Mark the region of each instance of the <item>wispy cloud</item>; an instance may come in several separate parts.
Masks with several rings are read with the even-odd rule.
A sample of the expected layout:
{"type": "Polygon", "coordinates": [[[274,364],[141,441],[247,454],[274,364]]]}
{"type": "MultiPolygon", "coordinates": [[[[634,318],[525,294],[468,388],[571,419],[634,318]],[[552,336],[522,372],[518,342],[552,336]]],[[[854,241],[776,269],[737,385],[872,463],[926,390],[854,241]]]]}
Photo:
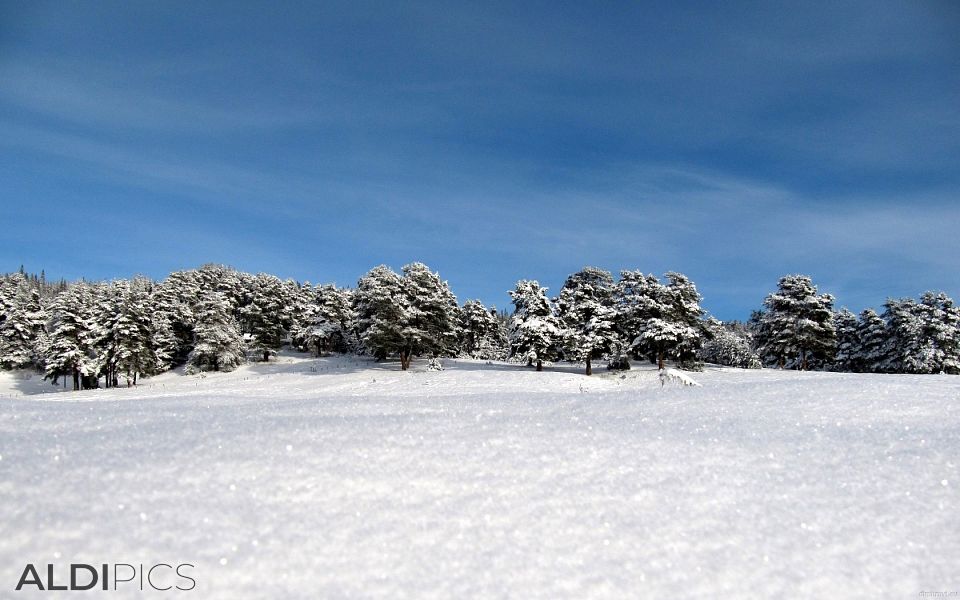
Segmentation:
{"type": "MultiPolygon", "coordinates": [[[[78,5],[33,7],[13,14],[0,58],[0,168],[10,200],[0,207],[3,217],[22,219],[39,202],[47,213],[142,214],[137,226],[101,219],[114,236],[74,227],[44,238],[46,247],[111,265],[153,258],[121,249],[148,238],[159,270],[179,261],[175,253],[282,271],[285,265],[304,266],[303,279],[325,273],[347,283],[374,263],[425,259],[460,286],[460,293],[503,304],[503,293],[518,277],[537,277],[555,288],[569,272],[585,264],[659,272],[677,268],[693,276],[720,316],[744,316],[785,272],[806,271],[850,305],[878,303],[885,294],[915,293],[928,286],[960,291],[956,265],[956,191],[960,185],[960,83],[954,75],[960,54],[953,17],[936,14],[932,4],[824,4],[783,17],[781,7],[586,6],[537,3],[514,5],[424,3],[413,6],[344,2],[292,11],[242,5],[226,14],[202,4],[183,7],[121,5],[105,11],[78,5]]],[[[20,264],[27,246],[12,239],[0,244],[0,258],[20,264]]]]}

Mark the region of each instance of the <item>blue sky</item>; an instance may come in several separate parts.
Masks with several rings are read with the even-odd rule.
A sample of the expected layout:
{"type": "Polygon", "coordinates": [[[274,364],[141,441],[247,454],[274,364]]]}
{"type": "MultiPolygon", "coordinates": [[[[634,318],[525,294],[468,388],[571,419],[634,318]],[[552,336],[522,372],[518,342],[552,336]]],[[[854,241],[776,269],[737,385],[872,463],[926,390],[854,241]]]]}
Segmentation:
{"type": "Polygon", "coordinates": [[[0,272],[25,267],[70,279],[153,276],[214,261],[303,280],[351,285],[372,266],[421,260],[442,273],[458,295],[504,306],[517,278],[536,278],[557,293],[566,275],[585,265],[650,272],[683,271],[697,282],[707,309],[720,318],[746,318],[785,273],[803,272],[853,310],[933,288],[960,300],[960,7],[950,1],[785,3],[449,2],[228,2],[0,2],[0,272]]]}

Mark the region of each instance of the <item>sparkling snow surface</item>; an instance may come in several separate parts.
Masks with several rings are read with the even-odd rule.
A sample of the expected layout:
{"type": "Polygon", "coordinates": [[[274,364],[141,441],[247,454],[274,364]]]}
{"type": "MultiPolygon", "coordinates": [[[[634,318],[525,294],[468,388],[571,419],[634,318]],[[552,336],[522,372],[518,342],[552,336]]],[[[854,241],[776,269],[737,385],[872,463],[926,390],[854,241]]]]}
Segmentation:
{"type": "MultiPolygon", "coordinates": [[[[205,599],[378,597],[483,598],[763,597],[916,598],[921,591],[960,591],[960,377],[861,375],[713,369],[693,376],[702,387],[664,386],[646,366],[621,378],[601,371],[589,379],[570,366],[539,373],[513,365],[447,360],[444,372],[400,372],[396,363],[380,366],[355,358],[308,359],[285,355],[278,362],[200,378],[170,372],[133,389],[11,397],[54,388],[7,373],[0,378],[0,587],[11,592],[25,564],[190,562],[198,588],[189,595],[205,599]]],[[[138,591],[108,597],[141,597],[138,591]]]]}

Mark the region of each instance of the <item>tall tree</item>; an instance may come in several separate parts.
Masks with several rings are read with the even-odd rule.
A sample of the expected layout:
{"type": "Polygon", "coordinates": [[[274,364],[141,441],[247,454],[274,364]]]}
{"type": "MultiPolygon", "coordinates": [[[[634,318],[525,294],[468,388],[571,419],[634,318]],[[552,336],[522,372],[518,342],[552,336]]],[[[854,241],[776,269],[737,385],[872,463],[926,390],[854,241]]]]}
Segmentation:
{"type": "Polygon", "coordinates": [[[886,324],[882,318],[872,309],[865,309],[860,313],[857,328],[857,335],[858,345],[856,350],[855,361],[860,368],[862,372],[873,373],[879,373],[884,371],[886,367],[888,332],[886,324]]]}
{"type": "Polygon", "coordinates": [[[148,279],[138,277],[131,281],[120,281],[115,286],[117,294],[113,318],[110,322],[111,330],[111,337],[116,345],[113,366],[115,373],[124,373],[129,384],[136,385],[138,376],[155,373],[157,369],[156,355],[154,347],[154,321],[151,314],[149,301],[152,284],[148,279]]]}
{"type": "Polygon", "coordinates": [[[836,350],[832,365],[833,370],[844,372],[859,372],[863,370],[860,358],[860,352],[859,323],[856,316],[845,307],[834,314],[834,327],[836,331],[836,350]]]}
{"type": "Polygon", "coordinates": [[[525,360],[530,364],[536,363],[536,371],[542,371],[544,361],[551,361],[557,357],[564,338],[563,324],[555,315],[551,304],[546,294],[547,289],[540,286],[537,281],[521,280],[510,294],[514,308],[510,329],[511,356],[525,360]]]}
{"type": "Polygon", "coordinates": [[[886,371],[901,373],[935,373],[939,372],[954,373],[960,372],[960,311],[944,293],[925,292],[919,302],[910,298],[900,299],[889,299],[885,304],[884,318],[888,332],[884,366],[886,371]]]}
{"type": "Polygon", "coordinates": [[[243,330],[250,335],[249,350],[262,357],[265,362],[281,348],[286,335],[290,320],[289,312],[291,304],[282,281],[273,275],[260,273],[241,284],[240,301],[245,303],[237,309],[242,318],[243,330]]]}
{"type": "Polygon", "coordinates": [[[645,356],[655,362],[663,370],[665,359],[673,359],[684,365],[695,366],[695,357],[704,340],[704,326],[701,320],[704,312],[700,306],[701,298],[692,281],[680,273],[669,272],[665,275],[669,283],[663,284],[655,275],[645,275],[639,271],[623,271],[616,288],[616,300],[619,328],[628,347],[635,357],[645,356]]]}
{"type": "Polygon", "coordinates": [[[894,373],[931,373],[933,368],[933,348],[924,337],[924,326],[921,309],[912,298],[895,299],[891,298],[885,302],[883,318],[887,325],[886,347],[884,352],[883,371],[894,373]]]}
{"type": "Polygon", "coordinates": [[[44,350],[44,358],[46,377],[55,381],[61,377],[70,377],[73,382],[73,390],[81,390],[81,376],[90,371],[90,363],[93,353],[89,329],[92,306],[92,295],[88,285],[81,283],[70,286],[53,300],[50,308],[49,335],[44,350]]]}
{"type": "Polygon", "coordinates": [[[592,360],[599,359],[611,354],[617,346],[619,337],[616,327],[616,313],[614,305],[614,283],[612,275],[607,271],[593,267],[586,267],[580,271],[569,276],[565,282],[557,302],[558,316],[563,324],[566,335],[565,345],[566,355],[571,359],[585,361],[585,375],[592,375],[592,360]]]}
{"type": "Polygon", "coordinates": [[[303,349],[313,349],[318,356],[329,350],[344,352],[354,349],[356,345],[355,332],[355,314],[352,304],[352,294],[350,290],[337,288],[333,285],[323,285],[315,287],[305,285],[307,299],[296,313],[293,330],[291,335],[298,346],[303,349]]]}
{"type": "MultiPolygon", "coordinates": [[[[354,299],[354,309],[357,315],[357,324],[363,349],[381,361],[392,353],[399,353],[404,343],[403,331],[410,308],[405,286],[401,277],[387,266],[381,265],[374,268],[359,280],[354,299]]],[[[402,361],[402,368],[406,370],[406,364],[402,361]]]]}
{"type": "Polygon", "coordinates": [[[931,372],[942,372],[950,374],[960,374],[960,310],[948,296],[942,292],[934,292],[928,291],[921,295],[920,302],[918,307],[923,325],[923,335],[928,344],[932,349],[932,357],[931,372]]]}
{"type": "Polygon", "coordinates": [[[9,369],[23,368],[40,362],[40,358],[37,352],[38,345],[45,332],[45,324],[46,316],[42,306],[39,288],[30,284],[29,280],[22,274],[18,273],[0,278],[0,368],[9,369]]]}
{"type": "Polygon", "coordinates": [[[245,348],[238,323],[231,313],[231,304],[222,291],[203,291],[195,310],[196,317],[195,334],[196,339],[188,361],[188,372],[195,372],[207,370],[218,371],[232,371],[245,361],[245,348]]]}
{"type": "Polygon", "coordinates": [[[506,330],[498,316],[495,308],[487,309],[479,300],[469,300],[464,303],[461,313],[461,330],[462,334],[461,351],[464,355],[472,358],[488,360],[503,360],[509,355],[509,341],[506,330]]]}
{"type": "Polygon", "coordinates": [[[831,359],[835,350],[836,334],[833,322],[833,296],[829,294],[818,295],[810,277],[803,275],[789,275],[781,278],[778,283],[778,291],[767,296],[758,341],[762,355],[775,361],[782,368],[790,358],[799,369],[807,370],[813,361],[826,361],[831,359]]]}
{"type": "Polygon", "coordinates": [[[403,267],[404,283],[410,308],[404,330],[410,352],[415,355],[452,356],[457,353],[459,334],[460,310],[456,296],[452,293],[447,282],[441,279],[438,273],[431,271],[424,263],[414,262],[403,267]]]}
{"type": "Polygon", "coordinates": [[[391,354],[399,354],[402,369],[407,371],[414,356],[428,354],[433,356],[452,355],[456,353],[459,336],[459,309],[456,298],[450,290],[448,284],[422,263],[412,263],[403,267],[402,278],[386,266],[376,267],[360,280],[354,299],[358,328],[363,345],[379,359],[391,354]]]}

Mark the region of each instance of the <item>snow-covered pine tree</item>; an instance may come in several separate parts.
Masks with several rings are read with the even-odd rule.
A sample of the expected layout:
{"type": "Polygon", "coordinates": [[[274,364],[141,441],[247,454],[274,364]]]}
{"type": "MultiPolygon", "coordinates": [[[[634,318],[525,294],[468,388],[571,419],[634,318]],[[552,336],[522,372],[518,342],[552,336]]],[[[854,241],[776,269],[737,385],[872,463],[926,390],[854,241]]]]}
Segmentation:
{"type": "Polygon", "coordinates": [[[195,329],[195,342],[188,359],[188,372],[193,373],[209,370],[216,371],[232,371],[245,361],[245,348],[238,323],[231,313],[231,305],[223,292],[209,290],[201,292],[199,301],[194,310],[196,318],[195,329]]]}
{"type": "Polygon", "coordinates": [[[496,308],[488,309],[478,300],[469,300],[464,303],[461,312],[461,351],[463,355],[472,358],[486,360],[504,360],[509,353],[509,341],[506,331],[497,315],[496,308]]]}
{"type": "Polygon", "coordinates": [[[542,362],[555,360],[564,337],[563,325],[555,315],[549,299],[546,294],[547,289],[540,286],[539,282],[530,280],[520,280],[510,294],[514,308],[509,334],[511,349],[511,357],[526,360],[529,366],[535,362],[537,371],[542,371],[542,362]]]}
{"type": "Polygon", "coordinates": [[[154,288],[151,298],[152,312],[155,318],[155,328],[160,337],[154,339],[155,347],[158,354],[158,363],[164,363],[171,366],[185,363],[193,347],[195,318],[193,308],[199,301],[201,293],[201,283],[196,271],[178,271],[172,273],[154,288]]]}
{"type": "Polygon", "coordinates": [[[112,387],[118,383],[115,365],[118,346],[115,336],[117,332],[113,325],[119,306],[117,283],[97,282],[90,285],[90,302],[87,321],[86,339],[89,350],[88,357],[81,374],[81,385],[84,389],[99,387],[99,377],[103,376],[107,387],[112,387]]]}
{"type": "Polygon", "coordinates": [[[150,311],[150,293],[154,283],[145,278],[139,277],[131,281],[120,281],[114,283],[115,297],[114,312],[110,321],[111,335],[115,348],[111,369],[114,374],[124,374],[128,384],[136,385],[138,377],[145,374],[154,374],[157,370],[156,354],[154,347],[154,321],[150,311]]]}
{"type": "Polygon", "coordinates": [[[764,303],[766,309],[761,317],[763,321],[758,331],[758,342],[761,355],[774,360],[778,366],[784,367],[790,359],[799,369],[806,370],[814,363],[830,360],[835,349],[836,335],[833,323],[833,296],[829,294],[818,295],[810,277],[803,275],[789,275],[781,278],[778,283],[778,291],[767,296],[764,303]]]}
{"type": "Polygon", "coordinates": [[[701,298],[692,281],[682,274],[671,272],[667,273],[668,284],[664,285],[655,275],[645,275],[639,271],[622,271],[616,290],[617,322],[629,350],[637,357],[646,357],[663,369],[665,359],[673,359],[690,368],[699,368],[695,361],[696,354],[703,342],[703,325],[700,320],[704,313],[700,305],[701,298]]]}
{"type": "Polygon", "coordinates": [[[289,310],[291,318],[290,338],[292,346],[301,351],[308,351],[310,348],[304,338],[305,331],[311,326],[317,310],[317,294],[313,285],[308,281],[297,287],[291,297],[291,305],[289,310]]]}
{"type": "Polygon", "coordinates": [[[697,354],[704,341],[704,324],[702,320],[705,312],[700,305],[702,298],[693,281],[683,274],[675,272],[668,272],[664,275],[668,279],[667,290],[671,301],[669,316],[673,323],[682,328],[678,341],[668,352],[678,363],[679,367],[689,370],[702,370],[702,365],[697,358],[697,354]]]}
{"type": "Polygon", "coordinates": [[[456,354],[460,336],[459,325],[461,317],[458,303],[447,282],[441,279],[438,273],[431,271],[424,263],[414,262],[403,267],[403,280],[410,307],[402,334],[406,341],[408,367],[410,355],[452,356],[456,354]]]}
{"type": "Polygon", "coordinates": [[[152,297],[151,296],[149,313],[150,325],[150,348],[152,352],[152,362],[155,373],[161,373],[174,367],[177,363],[179,341],[175,333],[174,328],[167,313],[155,310],[152,297]]]}
{"type": "Polygon", "coordinates": [[[82,283],[70,285],[52,300],[49,312],[50,317],[47,326],[49,334],[44,350],[45,377],[55,382],[61,377],[71,377],[74,391],[81,389],[81,377],[87,370],[88,363],[93,353],[90,342],[89,329],[92,297],[89,285],[82,283]]]}
{"type": "Polygon", "coordinates": [[[353,290],[348,288],[339,288],[331,283],[319,287],[319,300],[320,314],[325,321],[333,325],[329,329],[327,345],[330,350],[337,352],[349,352],[355,350],[358,344],[356,333],[356,315],[353,309],[353,290]]]}
{"type": "Polygon", "coordinates": [[[41,304],[40,292],[37,286],[31,285],[27,278],[20,272],[0,278],[0,369],[16,369],[39,364],[41,358],[37,351],[45,332],[46,315],[41,304]]]}
{"type": "Polygon", "coordinates": [[[607,271],[593,267],[585,267],[580,271],[569,276],[561,290],[557,303],[557,312],[565,331],[565,355],[569,360],[585,361],[585,375],[592,375],[592,360],[599,359],[609,355],[617,349],[619,337],[616,327],[616,314],[614,306],[614,283],[612,275],[607,271]]]}
{"type": "Polygon", "coordinates": [[[886,363],[888,330],[885,321],[872,309],[865,309],[860,313],[857,328],[857,336],[858,344],[855,356],[855,363],[860,367],[861,372],[872,373],[880,373],[885,371],[886,363]]]}
{"type": "Polygon", "coordinates": [[[950,374],[960,374],[960,310],[948,296],[942,292],[933,292],[929,291],[922,294],[918,308],[922,322],[923,330],[922,334],[926,344],[932,348],[932,355],[931,372],[937,373],[942,372],[950,374]]]}
{"type": "Polygon", "coordinates": [[[615,289],[615,299],[617,326],[626,352],[615,359],[625,367],[629,367],[628,353],[636,360],[648,356],[646,350],[638,338],[649,320],[662,313],[659,298],[664,295],[659,279],[653,275],[647,275],[638,270],[629,271],[622,270],[615,289]]]}
{"type": "MultiPolygon", "coordinates": [[[[357,315],[357,326],[363,350],[381,361],[392,353],[399,353],[404,341],[403,332],[410,308],[405,286],[401,277],[387,266],[381,265],[372,269],[358,281],[358,286],[353,298],[354,309],[357,315]]],[[[402,368],[406,369],[406,364],[402,362],[402,368]]]]}
{"type": "Polygon", "coordinates": [[[408,370],[413,356],[428,354],[435,356],[455,354],[459,335],[459,306],[447,283],[422,263],[411,263],[403,267],[403,278],[384,265],[373,269],[359,281],[353,302],[357,317],[357,327],[363,347],[380,360],[391,354],[399,354],[402,370],[408,370]]]}
{"type": "Polygon", "coordinates": [[[354,349],[357,343],[354,332],[355,315],[352,304],[352,292],[347,289],[340,289],[333,285],[323,285],[315,287],[309,286],[303,306],[298,310],[291,335],[296,345],[303,350],[313,350],[318,357],[328,350],[344,352],[354,349]]]}
{"type": "Polygon", "coordinates": [[[846,308],[842,308],[834,314],[834,326],[836,333],[836,352],[831,366],[832,370],[842,372],[863,372],[863,366],[859,359],[860,353],[859,324],[856,316],[846,308]]]}
{"type": "Polygon", "coordinates": [[[892,299],[885,301],[883,318],[887,325],[887,334],[882,371],[892,373],[932,373],[934,368],[934,349],[928,340],[924,340],[924,326],[923,311],[912,298],[892,299]]]}
{"type": "Polygon", "coordinates": [[[290,298],[286,297],[287,290],[280,279],[272,275],[261,273],[244,281],[243,290],[240,302],[246,302],[238,308],[242,321],[242,330],[249,334],[250,338],[249,350],[266,361],[280,349],[286,336],[290,320],[290,298]]]}

